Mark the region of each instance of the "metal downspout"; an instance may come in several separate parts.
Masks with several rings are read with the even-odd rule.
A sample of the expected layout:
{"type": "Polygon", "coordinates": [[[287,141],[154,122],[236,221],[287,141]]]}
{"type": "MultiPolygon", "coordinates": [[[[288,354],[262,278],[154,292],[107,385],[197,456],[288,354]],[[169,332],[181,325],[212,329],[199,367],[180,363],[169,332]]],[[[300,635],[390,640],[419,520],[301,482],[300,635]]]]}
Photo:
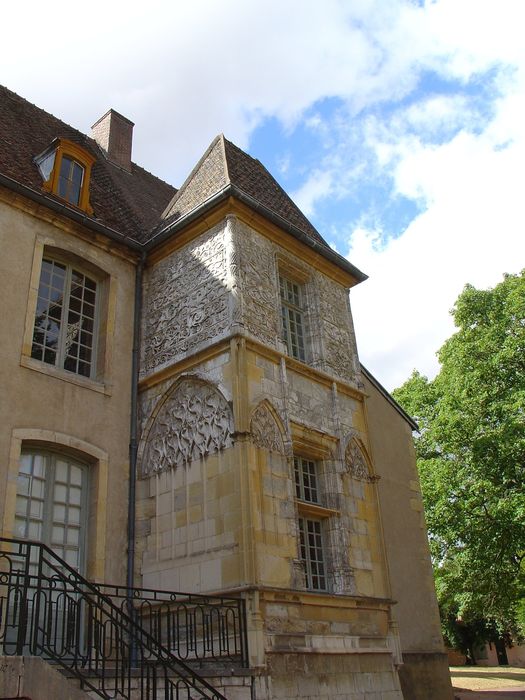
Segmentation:
{"type": "Polygon", "coordinates": [[[126,584],[128,589],[132,589],[134,585],[135,532],[137,463],[138,443],[138,387],[139,373],[142,303],[142,288],[145,253],[143,252],[136,269],[133,329],[132,367],[131,388],[131,404],[130,427],[129,458],[130,470],[129,474],[128,519],[127,535],[128,541],[127,574],[126,584]]]}

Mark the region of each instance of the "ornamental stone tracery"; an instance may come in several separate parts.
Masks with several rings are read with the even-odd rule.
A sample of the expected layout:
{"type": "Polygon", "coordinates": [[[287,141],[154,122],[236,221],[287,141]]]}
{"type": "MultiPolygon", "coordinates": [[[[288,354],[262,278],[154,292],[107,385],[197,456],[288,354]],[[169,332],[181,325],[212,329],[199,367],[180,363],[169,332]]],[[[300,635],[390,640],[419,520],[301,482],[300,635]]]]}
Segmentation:
{"type": "Polygon", "coordinates": [[[233,445],[233,419],[230,407],[223,395],[214,387],[201,381],[193,379],[184,379],[162,406],[149,432],[143,462],[143,474],[147,475],[184,465],[227,448],[233,445]]]}
{"type": "Polygon", "coordinates": [[[372,482],[377,479],[369,473],[368,465],[362,452],[355,440],[351,440],[348,444],[345,451],[345,466],[350,476],[358,480],[372,482]]]}
{"type": "Polygon", "coordinates": [[[282,435],[276,420],[269,408],[263,402],[255,410],[252,415],[250,428],[254,444],[259,447],[280,453],[285,455],[285,449],[282,435]]]}

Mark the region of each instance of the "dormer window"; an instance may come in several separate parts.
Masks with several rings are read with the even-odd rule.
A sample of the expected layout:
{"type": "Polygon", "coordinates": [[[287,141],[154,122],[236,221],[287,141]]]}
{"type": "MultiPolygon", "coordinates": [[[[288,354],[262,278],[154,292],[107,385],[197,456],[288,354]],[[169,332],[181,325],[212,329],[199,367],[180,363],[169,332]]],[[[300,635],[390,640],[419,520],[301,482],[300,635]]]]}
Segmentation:
{"type": "Polygon", "coordinates": [[[91,168],[95,160],[93,156],[77,144],[65,139],[58,139],[53,142],[52,146],[39,156],[35,160],[44,181],[43,188],[71,204],[91,214],[94,212],[89,203],[89,185],[91,168]]]}
{"type": "Polygon", "coordinates": [[[77,206],[79,205],[85,169],[78,161],[74,160],[68,156],[63,155],[61,162],[60,172],[58,180],[58,195],[69,202],[77,206]]]}

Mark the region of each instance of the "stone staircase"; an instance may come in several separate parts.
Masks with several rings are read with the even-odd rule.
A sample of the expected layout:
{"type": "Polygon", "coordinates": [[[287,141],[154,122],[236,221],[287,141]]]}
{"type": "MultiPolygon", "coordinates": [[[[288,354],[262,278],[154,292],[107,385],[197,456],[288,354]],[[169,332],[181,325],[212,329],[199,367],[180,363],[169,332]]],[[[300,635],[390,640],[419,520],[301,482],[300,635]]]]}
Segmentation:
{"type": "Polygon", "coordinates": [[[0,687],[0,699],[48,700],[99,698],[107,700],[250,700],[255,680],[248,667],[245,605],[240,598],[122,587],[118,585],[95,584],[83,578],[46,546],[40,543],[0,538],[0,554],[5,570],[0,582],[0,653],[5,661],[0,673],[7,680],[0,687]],[[35,686],[34,678],[42,678],[35,686]]]}
{"type": "MultiPolygon", "coordinates": [[[[245,669],[233,669],[229,671],[225,669],[212,668],[205,670],[200,669],[199,675],[229,700],[251,700],[252,694],[253,676],[251,672],[245,669]]],[[[136,672],[131,683],[131,694],[127,696],[116,696],[128,700],[179,700],[170,690],[166,690],[163,681],[159,681],[156,688],[141,686],[140,674],[136,672]]],[[[66,672],[61,672],[62,676],[67,679],[69,687],[73,690],[81,692],[84,698],[92,698],[92,700],[100,700],[101,695],[92,690],[82,690],[81,681],[66,672]]],[[[88,676],[90,683],[103,691],[114,686],[114,677],[108,676],[104,679],[92,676],[88,676]]],[[[184,686],[180,691],[180,700],[192,700],[193,696],[188,694],[187,690],[184,686]]],[[[198,700],[197,695],[194,700],[198,700]]]]}

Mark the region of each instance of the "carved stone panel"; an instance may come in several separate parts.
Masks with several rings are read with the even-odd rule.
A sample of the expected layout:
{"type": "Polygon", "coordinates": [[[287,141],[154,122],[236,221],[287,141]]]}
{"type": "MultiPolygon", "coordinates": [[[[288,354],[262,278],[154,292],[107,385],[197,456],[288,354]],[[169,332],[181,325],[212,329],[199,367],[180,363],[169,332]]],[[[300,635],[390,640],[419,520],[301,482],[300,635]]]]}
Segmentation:
{"type": "Polygon", "coordinates": [[[376,480],[376,477],[371,475],[365,458],[360,448],[355,440],[351,440],[348,444],[345,451],[345,462],[346,468],[350,476],[358,480],[371,482],[376,480]]]}
{"type": "Polygon", "coordinates": [[[213,339],[228,327],[230,311],[226,256],[225,233],[222,228],[217,227],[160,262],[150,271],[145,297],[143,351],[142,368],[146,371],[154,370],[188,351],[200,343],[213,339]]]}
{"type": "Polygon", "coordinates": [[[262,448],[277,452],[280,454],[285,454],[285,449],[282,434],[277,423],[268,406],[262,403],[255,410],[252,415],[251,422],[251,432],[254,444],[262,448]]]}
{"type": "Polygon", "coordinates": [[[323,363],[327,371],[345,379],[351,380],[355,378],[357,361],[355,341],[346,290],[341,286],[322,275],[317,275],[317,282],[319,290],[319,319],[323,338],[324,352],[323,363]]]}
{"type": "Polygon", "coordinates": [[[243,302],[243,320],[245,328],[252,334],[263,342],[275,346],[278,330],[278,293],[276,280],[274,250],[271,243],[244,225],[240,225],[237,238],[240,255],[240,272],[241,290],[243,302]]]}
{"type": "Polygon", "coordinates": [[[144,454],[142,471],[144,475],[187,464],[193,460],[201,458],[229,447],[233,444],[233,419],[230,407],[223,395],[212,385],[193,379],[184,379],[177,387],[162,406],[150,429],[144,454]]]}

